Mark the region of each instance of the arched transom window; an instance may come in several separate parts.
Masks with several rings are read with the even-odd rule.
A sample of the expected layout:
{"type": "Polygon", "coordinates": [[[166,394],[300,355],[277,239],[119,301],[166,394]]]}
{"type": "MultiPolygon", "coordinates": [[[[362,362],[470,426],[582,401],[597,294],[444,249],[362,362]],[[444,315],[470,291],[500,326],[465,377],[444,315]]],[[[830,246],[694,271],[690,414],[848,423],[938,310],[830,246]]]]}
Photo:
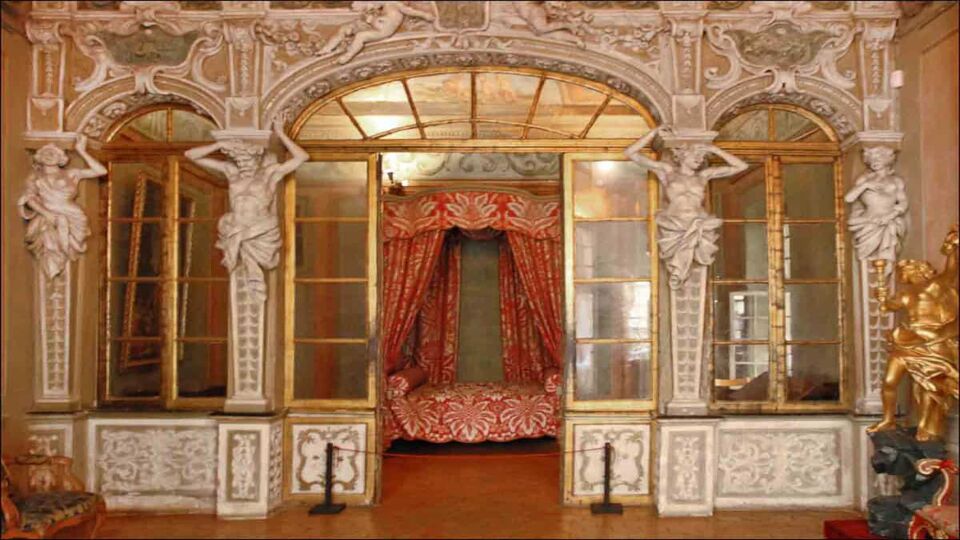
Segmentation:
{"type": "Polygon", "coordinates": [[[321,100],[303,115],[293,130],[299,140],[485,139],[636,139],[651,128],[653,122],[648,112],[637,104],[603,86],[556,74],[497,70],[493,67],[451,70],[370,83],[344,90],[321,100]]]}

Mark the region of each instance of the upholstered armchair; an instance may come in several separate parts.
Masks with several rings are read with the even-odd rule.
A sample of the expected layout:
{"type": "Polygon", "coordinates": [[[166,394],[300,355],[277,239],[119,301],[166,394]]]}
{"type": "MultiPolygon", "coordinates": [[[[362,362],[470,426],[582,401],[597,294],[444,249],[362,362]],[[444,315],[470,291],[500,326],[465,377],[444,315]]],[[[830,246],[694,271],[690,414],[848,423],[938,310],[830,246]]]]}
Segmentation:
{"type": "Polygon", "coordinates": [[[104,500],[96,494],[85,492],[83,484],[70,472],[72,459],[64,457],[35,456],[31,455],[10,459],[4,456],[2,463],[2,521],[0,528],[3,539],[12,538],[94,537],[105,514],[104,500]]]}

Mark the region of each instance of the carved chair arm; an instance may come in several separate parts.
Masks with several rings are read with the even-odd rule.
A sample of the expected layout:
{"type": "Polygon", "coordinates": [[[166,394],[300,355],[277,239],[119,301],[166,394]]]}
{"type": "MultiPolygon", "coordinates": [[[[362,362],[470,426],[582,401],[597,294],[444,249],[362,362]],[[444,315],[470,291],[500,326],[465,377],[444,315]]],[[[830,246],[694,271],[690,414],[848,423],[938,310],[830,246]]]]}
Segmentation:
{"type": "Polygon", "coordinates": [[[4,461],[12,483],[12,487],[18,493],[24,495],[41,492],[62,491],[84,491],[84,484],[72,472],[72,459],[64,456],[49,456],[26,455],[18,457],[11,461],[6,459],[4,461]]]}
{"type": "Polygon", "coordinates": [[[4,520],[5,528],[12,530],[20,528],[20,515],[19,511],[11,498],[10,477],[6,465],[6,457],[2,461],[2,478],[0,478],[0,505],[4,520]]]}

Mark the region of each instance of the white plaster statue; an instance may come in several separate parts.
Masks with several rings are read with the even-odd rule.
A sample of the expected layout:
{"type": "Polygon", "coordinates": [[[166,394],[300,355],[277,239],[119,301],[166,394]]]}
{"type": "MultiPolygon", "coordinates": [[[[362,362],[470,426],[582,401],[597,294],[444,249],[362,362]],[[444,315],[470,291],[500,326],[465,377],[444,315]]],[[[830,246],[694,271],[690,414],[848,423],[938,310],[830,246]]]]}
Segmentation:
{"type": "Polygon", "coordinates": [[[99,177],[107,174],[107,169],[86,152],[86,137],[78,134],[76,138],[75,150],[83,159],[89,168],[64,168],[69,160],[65,151],[52,144],[48,144],[39,149],[33,157],[33,171],[28,179],[25,192],[17,202],[20,215],[28,221],[25,238],[28,248],[38,260],[43,271],[48,278],[54,278],[62,272],[68,263],[77,259],[80,254],[86,252],[86,239],[91,235],[85,211],[75,202],[78,192],[79,180],[99,177]]]}
{"type": "Polygon", "coordinates": [[[264,147],[237,139],[218,142],[189,150],[185,153],[186,157],[201,166],[220,172],[226,176],[229,184],[230,211],[221,218],[218,224],[219,237],[216,246],[224,251],[223,264],[231,272],[236,272],[247,281],[260,301],[266,298],[266,286],[262,269],[274,269],[279,261],[279,250],[282,243],[275,202],[276,189],[279,182],[308,159],[308,154],[291,140],[283,131],[281,122],[274,121],[274,132],[293,157],[285,162],[278,164],[276,154],[264,152],[264,147]],[[219,150],[231,160],[223,161],[205,157],[219,150]]]}
{"type": "Polygon", "coordinates": [[[433,14],[411,7],[400,1],[354,1],[351,5],[351,10],[361,13],[357,20],[342,25],[319,52],[318,56],[325,57],[332,55],[345,43],[350,40],[349,44],[337,60],[338,64],[345,64],[354,58],[367,44],[388,38],[395,34],[407,16],[431,21],[435,18],[433,14]]]}
{"type": "Polygon", "coordinates": [[[717,247],[718,229],[723,221],[707,213],[703,207],[707,183],[712,179],[734,175],[746,170],[748,166],[746,162],[713,145],[703,144],[685,144],[671,149],[672,163],[650,159],[640,151],[647,147],[656,135],[670,133],[669,128],[659,127],[649,132],[625,151],[626,156],[643,167],[649,168],[656,174],[664,188],[668,206],[656,214],[659,236],[658,243],[670,274],[670,286],[676,290],[687,280],[693,262],[706,266],[712,264],[717,247]],[[711,152],[726,161],[728,165],[702,168],[711,152]]]}
{"type": "MultiPolygon", "coordinates": [[[[906,232],[908,204],[904,181],[892,170],[897,156],[893,148],[882,146],[863,148],[863,159],[869,170],[858,177],[853,188],[845,195],[845,201],[853,205],[847,225],[854,237],[857,255],[860,260],[883,259],[894,261],[902,239],[906,232]]],[[[887,273],[892,271],[893,265],[886,266],[887,273]]]]}
{"type": "Polygon", "coordinates": [[[517,14],[525,25],[537,36],[551,34],[554,39],[575,43],[580,49],[585,47],[584,41],[577,35],[586,31],[585,23],[590,21],[590,17],[581,12],[573,13],[569,11],[569,7],[564,1],[521,1],[513,2],[517,14]]]}

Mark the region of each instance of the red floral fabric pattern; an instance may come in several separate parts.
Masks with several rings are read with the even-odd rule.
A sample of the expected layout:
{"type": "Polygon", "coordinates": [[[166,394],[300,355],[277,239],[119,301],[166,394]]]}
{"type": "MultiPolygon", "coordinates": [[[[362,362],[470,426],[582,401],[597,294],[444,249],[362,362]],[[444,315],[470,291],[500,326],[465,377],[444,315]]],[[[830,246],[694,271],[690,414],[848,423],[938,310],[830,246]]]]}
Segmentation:
{"type": "Polygon", "coordinates": [[[385,239],[409,238],[427,231],[445,230],[454,227],[472,230],[488,228],[517,232],[539,239],[550,238],[561,239],[560,202],[556,197],[538,197],[517,192],[485,191],[452,191],[448,192],[428,192],[411,196],[384,196],[383,211],[383,232],[385,239]]]}
{"type": "Polygon", "coordinates": [[[423,305],[417,317],[415,354],[417,365],[425,369],[430,383],[443,383],[454,382],[456,378],[456,362],[459,342],[458,337],[460,305],[461,259],[461,245],[457,235],[448,235],[443,247],[439,262],[432,276],[423,305]]]}
{"type": "Polygon", "coordinates": [[[562,365],[563,346],[562,304],[563,278],[562,280],[563,254],[562,245],[558,239],[538,239],[518,232],[508,231],[507,236],[512,256],[522,284],[523,291],[527,298],[543,343],[553,360],[553,365],[558,367],[562,365]]]}
{"type": "Polygon", "coordinates": [[[426,291],[441,251],[445,231],[436,230],[424,232],[414,237],[396,238],[383,245],[384,268],[383,272],[384,286],[384,294],[382,304],[382,352],[387,373],[392,373],[401,353],[402,347],[412,329],[424,300],[426,291]]]}
{"type": "Polygon", "coordinates": [[[502,348],[502,363],[505,382],[538,381],[543,380],[543,369],[548,366],[552,366],[553,362],[545,348],[534,320],[532,309],[522,286],[509,246],[506,242],[501,242],[499,256],[500,319],[502,348]]]}
{"type": "Polygon", "coordinates": [[[556,394],[548,394],[541,383],[528,382],[524,383],[473,383],[429,384],[421,386],[403,397],[390,401],[389,410],[397,430],[387,436],[409,440],[424,440],[437,443],[454,441],[468,443],[487,441],[504,442],[524,438],[536,438],[546,436],[557,436],[559,429],[559,400],[556,394]]]}

